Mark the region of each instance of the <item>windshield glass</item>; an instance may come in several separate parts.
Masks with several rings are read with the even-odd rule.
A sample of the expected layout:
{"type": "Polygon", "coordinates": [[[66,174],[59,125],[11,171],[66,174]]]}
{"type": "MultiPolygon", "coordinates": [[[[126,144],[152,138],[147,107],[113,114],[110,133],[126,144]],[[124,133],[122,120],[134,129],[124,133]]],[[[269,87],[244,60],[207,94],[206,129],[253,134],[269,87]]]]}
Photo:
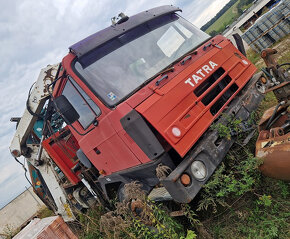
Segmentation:
{"type": "Polygon", "coordinates": [[[75,69],[90,88],[97,95],[109,106],[113,106],[119,103],[152,77],[182,56],[196,47],[209,38],[209,36],[176,14],[172,14],[160,17],[137,27],[93,50],[81,57],[74,63],[75,69]]]}

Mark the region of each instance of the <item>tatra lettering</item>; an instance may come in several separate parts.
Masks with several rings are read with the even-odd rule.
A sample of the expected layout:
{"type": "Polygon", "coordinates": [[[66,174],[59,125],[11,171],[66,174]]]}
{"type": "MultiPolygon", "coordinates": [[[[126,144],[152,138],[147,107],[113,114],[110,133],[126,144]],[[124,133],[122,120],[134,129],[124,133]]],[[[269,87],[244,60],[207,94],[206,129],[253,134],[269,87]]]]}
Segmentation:
{"type": "Polygon", "coordinates": [[[188,82],[193,88],[194,86],[195,85],[191,82],[191,78],[189,78],[185,81],[186,85],[188,82]]]}
{"type": "Polygon", "coordinates": [[[200,68],[202,69],[198,69],[195,74],[192,75],[192,78],[188,78],[185,82],[185,84],[188,84],[193,87],[197,84],[198,84],[199,81],[203,80],[206,76],[206,75],[210,74],[210,72],[219,64],[214,63],[213,61],[209,61],[208,65],[205,65],[200,68]]]}
{"type": "Polygon", "coordinates": [[[206,77],[205,76],[202,72],[202,69],[200,69],[195,73],[202,75],[202,77],[206,77]]]}
{"type": "Polygon", "coordinates": [[[204,65],[202,68],[207,74],[211,71],[213,70],[207,65],[204,65]]]}
{"type": "Polygon", "coordinates": [[[209,61],[209,63],[213,70],[215,67],[215,66],[219,66],[217,64],[211,61],[209,61]]]}
{"type": "Polygon", "coordinates": [[[202,80],[202,78],[196,75],[192,75],[192,77],[195,83],[196,83],[197,85],[198,81],[202,80]]]}

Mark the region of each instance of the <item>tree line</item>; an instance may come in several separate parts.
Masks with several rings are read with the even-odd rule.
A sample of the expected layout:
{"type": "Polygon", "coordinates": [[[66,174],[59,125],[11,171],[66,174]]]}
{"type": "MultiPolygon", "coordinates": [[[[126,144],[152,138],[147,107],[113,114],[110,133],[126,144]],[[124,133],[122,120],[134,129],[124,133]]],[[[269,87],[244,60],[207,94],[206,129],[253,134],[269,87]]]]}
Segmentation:
{"type": "Polygon", "coordinates": [[[214,22],[226,12],[229,8],[235,4],[238,0],[230,0],[211,20],[201,27],[202,32],[203,31],[206,31],[214,22]]]}
{"type": "MultiPolygon", "coordinates": [[[[216,21],[231,7],[238,1],[240,2],[237,5],[237,11],[238,13],[237,18],[241,15],[243,14],[244,7],[253,2],[253,0],[232,0],[228,2],[211,20],[201,27],[201,30],[205,31],[216,21]]],[[[225,26],[221,26],[217,31],[215,30],[211,31],[209,34],[213,36],[218,34],[225,30],[225,26]]],[[[231,24],[235,19],[232,19],[232,22],[228,24],[231,24]]]]}

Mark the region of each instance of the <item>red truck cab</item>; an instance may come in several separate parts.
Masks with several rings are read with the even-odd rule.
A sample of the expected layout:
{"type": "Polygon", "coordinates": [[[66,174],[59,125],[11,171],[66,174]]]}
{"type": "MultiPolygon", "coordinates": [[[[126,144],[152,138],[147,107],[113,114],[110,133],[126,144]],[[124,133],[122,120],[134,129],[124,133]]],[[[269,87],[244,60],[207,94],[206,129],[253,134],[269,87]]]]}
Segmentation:
{"type": "Polygon", "coordinates": [[[68,100],[79,116],[77,120],[65,128],[71,132],[70,138],[74,143],[73,155],[75,162],[67,167],[66,156],[60,156],[53,147],[51,137],[42,143],[47,151],[61,169],[74,185],[80,181],[84,171],[94,170],[96,180],[88,180],[90,184],[98,184],[108,199],[110,188],[117,189],[121,186],[132,181],[139,181],[148,192],[162,183],[173,199],[179,202],[187,202],[191,201],[224,157],[235,139],[221,139],[216,131],[208,129],[214,121],[223,122],[222,111],[246,122],[259,103],[262,97],[254,86],[260,76],[252,77],[257,69],[247,58],[238,51],[230,41],[222,36],[211,37],[197,28],[176,13],[181,9],[171,6],[164,6],[148,10],[131,17],[126,17],[109,27],[86,38],[70,47],[70,52],[62,61],[59,78],[54,87],[53,94],[56,99],[62,94],[68,100]],[[161,178],[155,171],[162,166],[170,167],[170,173],[161,178]],[[180,178],[187,177],[186,183],[180,178]],[[82,167],[77,167],[78,162],[82,167]]]}

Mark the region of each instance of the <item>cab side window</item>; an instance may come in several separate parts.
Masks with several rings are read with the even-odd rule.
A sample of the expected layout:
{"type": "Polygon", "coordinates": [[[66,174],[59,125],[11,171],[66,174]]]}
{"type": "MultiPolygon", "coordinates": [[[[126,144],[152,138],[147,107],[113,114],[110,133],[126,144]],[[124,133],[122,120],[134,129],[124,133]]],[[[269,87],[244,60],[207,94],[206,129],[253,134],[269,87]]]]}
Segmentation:
{"type": "Polygon", "coordinates": [[[95,119],[97,117],[101,114],[101,110],[100,109],[92,100],[81,88],[71,77],[69,77],[62,93],[68,100],[72,105],[78,113],[80,115],[79,122],[82,126],[85,129],[89,127],[90,125],[95,119]]]}

